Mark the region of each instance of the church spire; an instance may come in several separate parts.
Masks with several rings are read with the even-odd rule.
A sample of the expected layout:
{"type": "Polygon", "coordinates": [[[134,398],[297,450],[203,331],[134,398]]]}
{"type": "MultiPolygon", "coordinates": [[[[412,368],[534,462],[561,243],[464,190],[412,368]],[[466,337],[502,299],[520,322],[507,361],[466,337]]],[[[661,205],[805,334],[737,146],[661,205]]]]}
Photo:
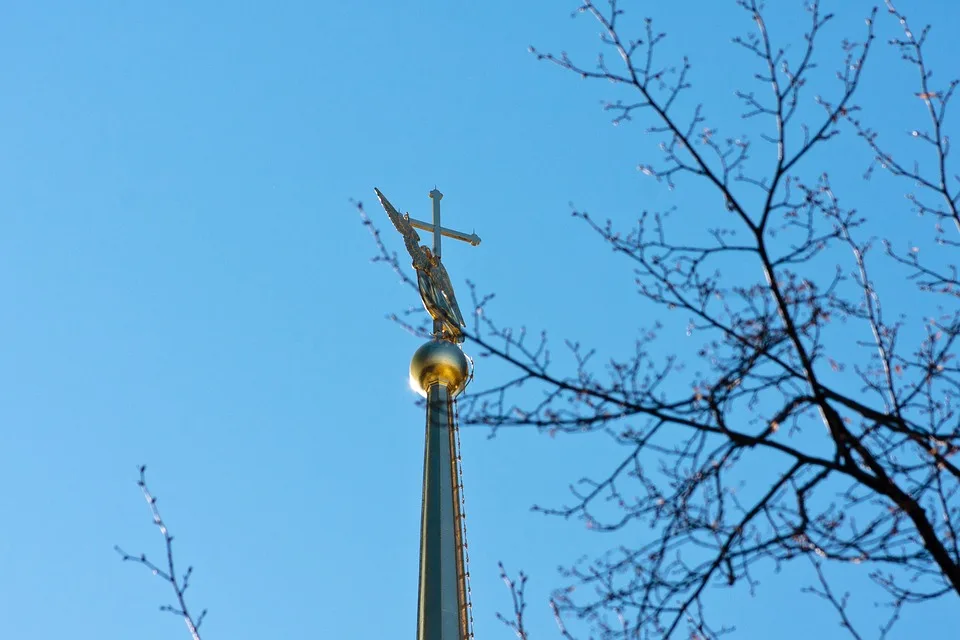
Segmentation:
{"type": "Polygon", "coordinates": [[[410,218],[409,214],[401,215],[377,188],[376,194],[391,221],[403,237],[417,274],[418,287],[424,306],[434,321],[433,339],[416,350],[410,365],[411,385],[426,398],[426,428],[421,529],[417,640],[468,640],[473,637],[463,507],[458,430],[455,399],[465,386],[469,377],[468,359],[461,350],[464,322],[447,272],[441,261],[441,237],[447,237],[478,245],[481,239],[475,234],[469,235],[442,227],[440,221],[441,192],[435,188],[429,193],[432,200],[432,224],[410,218]],[[431,232],[433,248],[422,245],[415,229],[431,232]]]}
{"type": "Polygon", "coordinates": [[[458,428],[454,404],[456,395],[462,390],[468,375],[467,359],[457,345],[443,340],[432,340],[419,348],[411,361],[411,381],[427,397],[425,450],[421,530],[417,640],[467,640],[472,636],[465,535],[464,535],[462,487],[459,459],[458,428]]]}

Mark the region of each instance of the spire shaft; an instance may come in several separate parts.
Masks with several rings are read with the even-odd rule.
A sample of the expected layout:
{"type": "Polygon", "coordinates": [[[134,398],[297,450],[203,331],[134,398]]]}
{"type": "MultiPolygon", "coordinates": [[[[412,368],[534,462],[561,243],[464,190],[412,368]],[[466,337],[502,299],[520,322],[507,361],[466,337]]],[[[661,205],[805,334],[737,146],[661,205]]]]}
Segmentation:
{"type": "Polygon", "coordinates": [[[441,383],[434,383],[427,390],[427,411],[422,514],[418,622],[417,640],[467,640],[470,636],[467,585],[461,506],[461,493],[456,419],[453,409],[453,399],[447,386],[441,383]]]}

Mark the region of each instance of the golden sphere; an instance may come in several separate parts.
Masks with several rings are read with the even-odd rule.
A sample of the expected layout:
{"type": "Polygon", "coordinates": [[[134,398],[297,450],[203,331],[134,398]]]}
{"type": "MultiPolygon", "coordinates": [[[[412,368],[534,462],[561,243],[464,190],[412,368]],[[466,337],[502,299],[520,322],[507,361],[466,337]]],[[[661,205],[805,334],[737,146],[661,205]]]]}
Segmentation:
{"type": "Polygon", "coordinates": [[[449,342],[440,340],[433,340],[424,344],[415,353],[410,364],[410,381],[411,387],[423,396],[427,396],[427,390],[434,384],[439,383],[448,387],[451,397],[455,397],[465,387],[469,372],[468,360],[459,347],[449,342]]]}

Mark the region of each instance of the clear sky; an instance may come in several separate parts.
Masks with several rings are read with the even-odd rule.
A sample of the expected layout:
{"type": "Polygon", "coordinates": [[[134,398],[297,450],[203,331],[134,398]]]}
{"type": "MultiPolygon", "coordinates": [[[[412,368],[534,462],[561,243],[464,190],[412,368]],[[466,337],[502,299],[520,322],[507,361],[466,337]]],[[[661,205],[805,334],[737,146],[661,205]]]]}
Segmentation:
{"type": "MultiPolygon", "coordinates": [[[[0,287],[6,302],[0,316],[0,486],[0,627],[5,638],[186,638],[181,621],[156,609],[169,600],[168,588],[141,568],[119,562],[112,545],[159,556],[162,544],[134,483],[143,462],[175,536],[179,561],[197,567],[190,601],[209,610],[206,638],[403,638],[415,633],[423,417],[406,382],[408,360],[419,343],[383,317],[419,302],[388,269],[368,261],[375,249],[348,199],[359,198],[383,225],[372,191],[378,185],[399,208],[426,218],[434,185],[444,192],[444,223],[481,235],[481,247],[446,245],[444,261],[461,292],[466,277],[498,295],[495,313],[505,321],[611,349],[632,343],[636,326],[656,312],[634,296],[630,270],[570,216],[570,203],[626,221],[642,210],[682,205],[694,228],[720,212],[723,203],[693,188],[671,192],[635,171],[655,146],[640,124],[615,128],[598,106],[609,90],[534,60],[527,46],[593,57],[597,28],[587,19],[570,20],[574,2],[230,2],[6,2],[0,12],[0,287]]],[[[545,602],[558,566],[613,543],[575,523],[530,515],[530,505],[562,503],[568,482],[608,464],[602,445],[529,433],[489,434],[476,428],[462,435],[477,636],[510,638],[493,615],[509,605],[495,562],[532,573],[529,620],[536,638],[556,637],[545,602]]],[[[716,120],[730,133],[740,128],[733,91],[751,80],[728,39],[752,26],[731,0],[642,4],[668,33],[664,56],[692,56],[694,84],[716,120]]],[[[717,594],[745,638],[831,636],[840,634],[830,610],[770,575],[760,595],[717,594]],[[785,610],[800,620],[783,629],[785,610]]],[[[863,102],[876,101],[875,118],[900,132],[900,111],[911,108],[912,76],[883,44],[865,80],[863,102]]],[[[953,2],[929,0],[908,11],[917,23],[935,22],[931,55],[949,77],[960,13],[953,2]]],[[[870,3],[844,1],[821,54],[826,78],[840,58],[839,38],[860,36],[870,3]]],[[[956,617],[926,612],[910,616],[894,637],[928,637],[955,627],[956,617]]],[[[771,21],[789,32],[804,17],[799,1],[775,1],[771,21]]],[[[889,196],[855,182],[848,192],[870,209],[889,196]]],[[[480,361],[476,384],[494,383],[499,367],[480,361]]],[[[862,595],[857,612],[871,629],[872,596],[862,595]]],[[[869,155],[859,147],[848,156],[864,169],[869,155]]],[[[896,28],[884,17],[879,26],[882,43],[896,28]]],[[[401,252],[400,238],[387,229],[384,240],[401,252]]]]}

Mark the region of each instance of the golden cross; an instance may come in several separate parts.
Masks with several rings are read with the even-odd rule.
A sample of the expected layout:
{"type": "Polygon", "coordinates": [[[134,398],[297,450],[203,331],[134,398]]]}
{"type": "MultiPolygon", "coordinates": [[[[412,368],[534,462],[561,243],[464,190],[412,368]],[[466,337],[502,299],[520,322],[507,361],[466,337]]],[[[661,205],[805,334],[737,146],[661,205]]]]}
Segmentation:
{"type": "Polygon", "coordinates": [[[474,233],[469,235],[458,231],[442,227],[440,223],[440,201],[444,195],[435,188],[428,194],[433,202],[433,219],[432,224],[412,218],[409,218],[410,225],[416,228],[433,234],[433,246],[432,251],[437,258],[441,258],[441,237],[443,236],[467,242],[473,246],[480,245],[481,239],[474,233]]]}

